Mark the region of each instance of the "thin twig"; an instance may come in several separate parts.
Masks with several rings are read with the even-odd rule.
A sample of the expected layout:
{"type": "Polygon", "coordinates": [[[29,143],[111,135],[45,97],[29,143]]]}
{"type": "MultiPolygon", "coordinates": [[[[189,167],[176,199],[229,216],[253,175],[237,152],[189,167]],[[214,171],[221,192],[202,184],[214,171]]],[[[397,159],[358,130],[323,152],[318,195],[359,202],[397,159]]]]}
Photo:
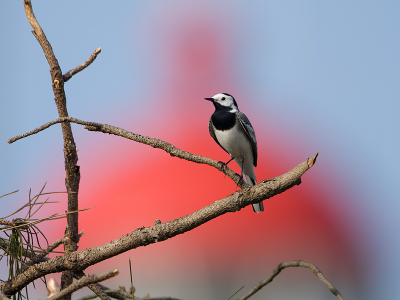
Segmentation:
{"type": "Polygon", "coordinates": [[[70,117],[62,117],[49,122],[35,129],[23,134],[19,135],[8,140],[10,144],[18,140],[38,133],[57,123],[68,122],[84,125],[86,130],[93,131],[97,131],[111,134],[123,137],[134,141],[152,146],[152,147],[161,149],[173,156],[197,163],[206,164],[215,168],[222,172],[235,182],[241,189],[249,187],[247,183],[240,179],[240,176],[231,169],[225,166],[219,162],[212,159],[190,153],[177,148],[171,144],[162,140],[148,137],[127,131],[121,128],[105,124],[85,121],[70,117]]]}
{"type": "MultiPolygon", "coordinates": [[[[107,289],[109,290],[104,290],[105,293],[111,297],[116,299],[123,300],[129,299],[133,299],[131,294],[127,292],[120,289],[119,290],[115,290],[107,289]]],[[[141,298],[135,297],[135,300],[179,300],[181,299],[170,297],[155,297],[157,298],[149,297],[141,298]]],[[[90,294],[92,295],[85,296],[81,298],[77,299],[78,300],[87,300],[94,299],[98,296],[95,294],[90,294]]]]}
{"type": "Polygon", "coordinates": [[[43,32],[33,12],[32,5],[30,0],[24,0],[24,5],[27,18],[33,29],[36,35],[40,35],[44,33],[43,32]]]}
{"type": "MultiPolygon", "coordinates": [[[[108,289],[110,290],[101,290],[108,296],[117,299],[121,300],[132,299],[130,294],[125,291],[118,290],[114,290],[108,289]]],[[[95,292],[95,294],[88,295],[80,298],[76,300],[87,300],[94,299],[98,297],[98,296],[95,292]]]]}
{"type": "Polygon", "coordinates": [[[67,238],[68,237],[65,237],[61,238],[52,243],[49,247],[39,254],[34,256],[27,264],[29,266],[42,262],[45,257],[56,248],[62,244],[64,244],[64,243],[67,238]]]}
{"type": "Polygon", "coordinates": [[[227,300],[230,300],[232,298],[246,286],[243,285],[240,289],[236,291],[233,295],[228,298],[227,300]]]}
{"type": "MultiPolygon", "coordinates": [[[[111,297],[116,299],[123,300],[130,299],[132,296],[132,294],[127,292],[126,291],[121,289],[117,290],[113,290],[103,284],[97,283],[93,285],[95,285],[100,289],[107,295],[111,297]]],[[[86,299],[93,299],[97,297],[96,294],[93,294],[82,298],[80,298],[81,300],[86,299]]],[[[75,272],[75,278],[79,279],[78,277],[82,275],[80,274],[84,274],[83,270],[81,273],[79,273],[75,272]]],[[[89,286],[88,286],[89,288],[91,287],[89,286]]]]}
{"type": "MultiPolygon", "coordinates": [[[[94,284],[89,284],[87,287],[95,294],[95,298],[98,297],[102,300],[110,300],[110,298],[103,290],[100,284],[96,283],[92,283],[94,284]]],[[[74,277],[78,279],[80,279],[87,275],[82,271],[80,272],[74,272],[74,277]]]]}
{"type": "Polygon", "coordinates": [[[98,285],[94,284],[89,284],[88,287],[94,294],[102,300],[110,300],[110,298],[98,285]]]}
{"type": "Polygon", "coordinates": [[[194,229],[209,221],[229,212],[236,212],[249,205],[261,202],[285,191],[297,185],[301,177],[315,162],[317,155],[316,153],[313,157],[309,158],[298,165],[291,170],[282,175],[272,179],[262,181],[258,184],[250,188],[237,191],[223,199],[213,202],[193,213],[180,218],[151,226],[139,228],[117,239],[106,244],[68,254],[56,257],[32,267],[8,281],[1,284],[0,289],[9,296],[25,287],[31,282],[47,274],[68,270],[80,271],[100,262],[130,250],[133,249],[166,240],[194,229]]]}
{"type": "Polygon", "coordinates": [[[97,55],[101,52],[101,48],[99,46],[84,63],[73,69],[69,71],[63,75],[64,82],[67,82],[72,76],[81,71],[87,67],[96,59],[97,55]]]}
{"type": "MultiPolygon", "coordinates": [[[[105,290],[101,290],[108,296],[120,300],[133,299],[131,294],[127,292],[122,290],[117,290],[107,289],[105,290]]],[[[79,300],[87,300],[94,299],[99,296],[95,295],[97,294],[91,294],[78,299],[79,300]]],[[[137,299],[136,297],[135,299],[137,299]]]]}
{"type": "Polygon", "coordinates": [[[135,298],[135,300],[179,300],[179,299],[171,297],[158,297],[154,298],[145,297],[141,298],[135,298]]]}
{"type": "MultiPolygon", "coordinates": [[[[64,237],[59,239],[54,242],[46,249],[39,254],[35,255],[30,261],[26,263],[29,266],[42,262],[46,256],[59,246],[62,244],[64,244],[68,237],[64,237]]],[[[85,232],[83,229],[79,234],[78,237],[78,242],[85,232]]]]}
{"type": "Polygon", "coordinates": [[[7,141],[9,144],[13,143],[18,140],[32,135],[44,130],[53,125],[64,122],[71,122],[76,123],[81,125],[96,126],[98,123],[82,121],[71,117],[61,117],[57,119],[49,122],[41,126],[26,133],[11,138],[7,141]]]}
{"type": "Polygon", "coordinates": [[[0,198],[10,195],[19,191],[20,190],[16,190],[16,191],[5,194],[0,196],[0,198]]]}
{"type": "Polygon", "coordinates": [[[91,275],[85,276],[80,279],[76,282],[70,285],[66,288],[62,290],[58,293],[46,299],[51,300],[57,300],[82,288],[91,284],[93,284],[113,277],[119,274],[119,271],[116,269],[110,271],[101,273],[95,275],[91,275]]]}
{"type": "MultiPolygon", "coordinates": [[[[20,230],[25,229],[28,227],[28,223],[24,220],[20,219],[13,219],[12,221],[2,220],[0,220],[0,225],[10,227],[9,229],[11,229],[14,227],[18,227],[20,230]]],[[[4,228],[0,228],[1,229],[3,229],[4,228]]]]}
{"type": "Polygon", "coordinates": [[[294,261],[292,262],[279,264],[277,268],[273,272],[271,276],[267,279],[260,282],[247,294],[238,300],[245,300],[249,298],[256,293],[262,288],[268,284],[273,281],[273,280],[283,269],[291,267],[299,267],[308,268],[327,286],[333,295],[335,295],[339,300],[343,300],[342,296],[336,288],[326,279],[318,268],[314,265],[310,263],[306,263],[302,261],[294,261]]]}

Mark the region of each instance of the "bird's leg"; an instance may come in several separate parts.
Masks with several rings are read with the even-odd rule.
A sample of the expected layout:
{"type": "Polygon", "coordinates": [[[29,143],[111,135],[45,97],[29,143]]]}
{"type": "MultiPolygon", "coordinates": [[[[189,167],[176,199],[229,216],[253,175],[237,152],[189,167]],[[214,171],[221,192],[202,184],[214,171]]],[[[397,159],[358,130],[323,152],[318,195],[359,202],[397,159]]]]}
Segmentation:
{"type": "Polygon", "coordinates": [[[235,157],[231,157],[231,159],[227,162],[225,163],[226,167],[230,161],[231,162],[234,158],[235,157]]]}
{"type": "Polygon", "coordinates": [[[219,161],[219,163],[221,164],[221,168],[224,172],[226,170],[228,163],[232,161],[234,158],[235,157],[231,157],[231,158],[228,162],[224,163],[225,162],[219,161]]]}
{"type": "Polygon", "coordinates": [[[243,170],[244,160],[242,157],[241,162],[241,176],[240,174],[239,180],[237,184],[238,187],[239,183],[244,182],[243,175],[243,170]]]}

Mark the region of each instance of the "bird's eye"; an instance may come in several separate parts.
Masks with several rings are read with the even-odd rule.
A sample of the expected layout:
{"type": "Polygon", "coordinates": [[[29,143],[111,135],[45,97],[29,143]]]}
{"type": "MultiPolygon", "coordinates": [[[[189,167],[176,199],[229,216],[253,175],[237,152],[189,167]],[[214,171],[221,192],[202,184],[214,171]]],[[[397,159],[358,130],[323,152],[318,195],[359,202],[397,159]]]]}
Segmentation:
{"type": "Polygon", "coordinates": [[[221,100],[225,100],[225,97],[222,97],[221,100]]]}

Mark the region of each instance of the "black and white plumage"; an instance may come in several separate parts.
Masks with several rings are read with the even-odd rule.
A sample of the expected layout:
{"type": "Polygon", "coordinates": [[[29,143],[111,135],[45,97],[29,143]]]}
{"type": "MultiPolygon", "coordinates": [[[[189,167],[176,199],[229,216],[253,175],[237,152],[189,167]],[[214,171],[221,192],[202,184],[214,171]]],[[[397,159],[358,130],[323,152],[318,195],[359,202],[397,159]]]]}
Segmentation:
{"type": "MultiPolygon", "coordinates": [[[[242,175],[247,183],[252,186],[257,184],[257,182],[253,166],[257,166],[257,143],[254,129],[246,115],[239,111],[238,106],[233,96],[226,93],[220,93],[210,98],[205,98],[213,103],[215,107],[215,111],[211,116],[209,120],[209,130],[210,134],[219,146],[227,152],[231,157],[228,163],[233,159],[240,166],[242,175]]],[[[253,204],[253,210],[257,213],[264,210],[262,201],[257,204],[253,204]]]]}

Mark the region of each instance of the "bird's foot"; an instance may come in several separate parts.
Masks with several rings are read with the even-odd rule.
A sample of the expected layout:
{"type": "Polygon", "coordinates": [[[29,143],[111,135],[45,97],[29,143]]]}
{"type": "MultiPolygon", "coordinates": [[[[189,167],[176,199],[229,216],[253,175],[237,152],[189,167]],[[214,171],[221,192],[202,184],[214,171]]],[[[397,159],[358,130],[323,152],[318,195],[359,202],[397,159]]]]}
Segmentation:
{"type": "Polygon", "coordinates": [[[222,165],[221,166],[222,171],[223,171],[225,172],[228,167],[227,166],[234,158],[233,156],[229,161],[225,163],[221,161],[217,162],[222,165]]]}
{"type": "Polygon", "coordinates": [[[239,179],[237,183],[237,187],[240,187],[238,186],[242,184],[246,182],[245,181],[243,178],[243,174],[239,175],[240,174],[236,174],[239,176],[239,179]]]}
{"type": "Polygon", "coordinates": [[[227,163],[221,162],[223,161],[218,161],[218,164],[220,164],[220,167],[223,172],[225,172],[226,171],[228,167],[227,168],[227,163]]]}

